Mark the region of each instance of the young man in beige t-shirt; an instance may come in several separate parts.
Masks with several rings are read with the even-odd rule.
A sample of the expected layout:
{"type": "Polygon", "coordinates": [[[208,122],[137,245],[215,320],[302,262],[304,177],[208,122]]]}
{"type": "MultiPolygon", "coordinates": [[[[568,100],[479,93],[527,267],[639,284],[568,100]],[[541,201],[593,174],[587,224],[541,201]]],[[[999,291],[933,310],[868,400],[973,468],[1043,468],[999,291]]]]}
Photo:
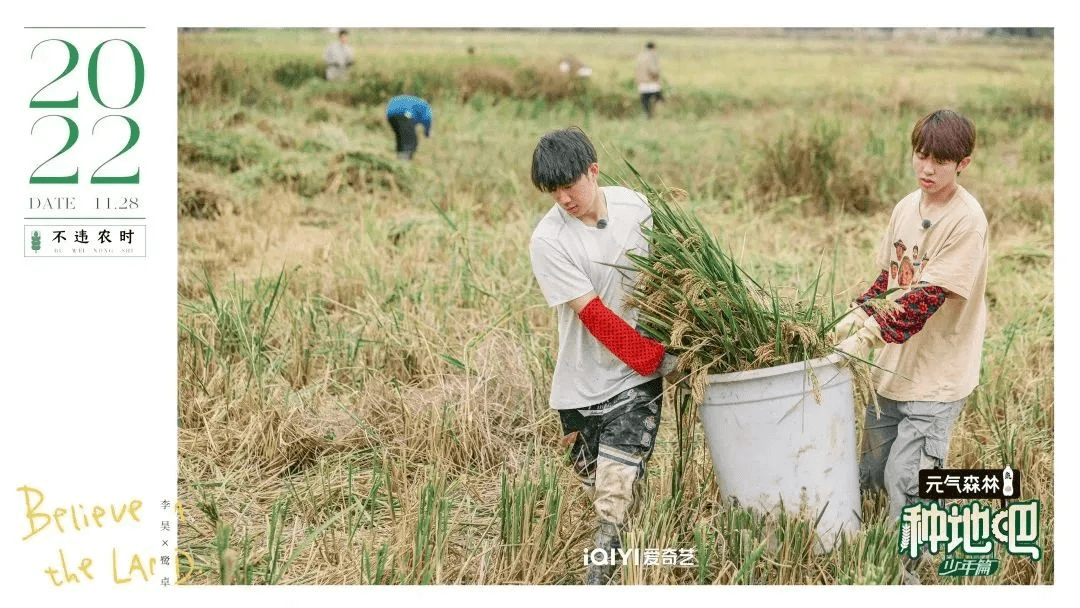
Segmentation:
{"type": "Polygon", "coordinates": [[[863,487],[888,489],[891,516],[898,519],[904,506],[918,501],[918,470],[944,466],[954,422],[978,381],[987,313],[984,298],[988,261],[988,234],[986,218],[977,200],[955,180],[970,163],[976,137],[974,125],[965,117],[951,110],[938,110],[917,121],[911,136],[912,167],[920,188],[903,198],[895,207],[875,260],[882,272],[872,287],[855,301],[853,309],[837,327],[842,337],[856,331],[837,345],[837,350],[863,358],[871,348],[879,349],[873,381],[882,415],[868,407],[860,472],[863,487]],[[895,303],[890,312],[877,312],[868,302],[881,295],[895,303]]]}

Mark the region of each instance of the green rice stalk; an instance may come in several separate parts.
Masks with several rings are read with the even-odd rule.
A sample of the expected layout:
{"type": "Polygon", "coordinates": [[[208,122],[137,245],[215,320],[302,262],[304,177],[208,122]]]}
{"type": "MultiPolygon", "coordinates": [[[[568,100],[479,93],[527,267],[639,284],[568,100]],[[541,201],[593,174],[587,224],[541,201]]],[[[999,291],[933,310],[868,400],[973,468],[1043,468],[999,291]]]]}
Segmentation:
{"type": "MultiPolygon", "coordinates": [[[[650,247],[649,255],[629,254],[630,261],[639,274],[626,304],[638,310],[638,325],[646,335],[661,342],[677,359],[677,371],[686,378],[677,388],[675,400],[686,408],[704,403],[709,375],[751,370],[826,357],[834,352],[834,329],[840,318],[828,317],[818,305],[820,276],[796,298],[786,298],[747,274],[699,220],[679,207],[682,191],[654,189],[627,161],[627,166],[637,179],[637,189],[644,193],[652,210],[652,225],[642,228],[650,247]]],[[[862,412],[874,399],[868,366],[846,356],[840,364],[852,369],[856,412],[862,412]]],[[[680,440],[671,481],[673,498],[681,497],[682,464],[689,460],[688,447],[680,440]]],[[[677,407],[678,438],[688,437],[694,419],[677,407]]],[[[820,384],[811,371],[811,394],[820,401],[820,384]]]]}
{"type": "MultiPolygon", "coordinates": [[[[643,229],[651,250],[648,255],[631,254],[629,258],[639,275],[627,303],[639,311],[638,324],[646,335],[666,345],[667,350],[678,357],[678,370],[690,376],[689,385],[694,404],[702,404],[708,375],[750,370],[825,357],[834,352],[832,331],[839,319],[828,317],[818,305],[820,276],[804,291],[801,299],[788,298],[748,274],[696,217],[679,207],[680,191],[658,189],[647,183],[630,163],[626,164],[638,181],[637,188],[645,194],[652,211],[652,226],[643,229]]],[[[869,373],[855,373],[857,382],[869,381],[869,373]]],[[[860,389],[855,392],[864,396],[868,391],[860,389]]]]}

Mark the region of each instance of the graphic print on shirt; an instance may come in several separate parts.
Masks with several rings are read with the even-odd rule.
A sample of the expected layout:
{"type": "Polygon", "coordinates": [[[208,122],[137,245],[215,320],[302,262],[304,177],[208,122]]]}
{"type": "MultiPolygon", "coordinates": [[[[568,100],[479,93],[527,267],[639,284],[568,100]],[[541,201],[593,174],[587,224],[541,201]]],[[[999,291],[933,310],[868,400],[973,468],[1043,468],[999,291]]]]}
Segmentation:
{"type": "Polygon", "coordinates": [[[894,242],[893,245],[895,249],[896,255],[896,261],[899,262],[902,260],[904,252],[908,249],[901,239],[894,242]]]}
{"type": "Polygon", "coordinates": [[[904,255],[909,249],[901,238],[893,243],[897,260],[890,263],[890,278],[896,281],[897,286],[908,289],[915,283],[915,277],[925,271],[925,265],[928,260],[928,256],[924,250],[920,259],[920,249],[919,244],[912,245],[910,249],[912,256],[904,255]]]}
{"type": "Polygon", "coordinates": [[[910,258],[904,256],[900,263],[897,281],[898,281],[899,286],[906,288],[911,285],[915,275],[915,270],[910,258]]]}

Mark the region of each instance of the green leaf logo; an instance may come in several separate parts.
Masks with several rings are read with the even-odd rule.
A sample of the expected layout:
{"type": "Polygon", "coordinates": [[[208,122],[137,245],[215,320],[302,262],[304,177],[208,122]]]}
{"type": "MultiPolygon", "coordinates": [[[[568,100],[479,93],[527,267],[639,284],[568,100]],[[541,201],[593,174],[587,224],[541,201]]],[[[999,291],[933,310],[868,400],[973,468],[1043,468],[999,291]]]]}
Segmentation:
{"type": "Polygon", "coordinates": [[[41,236],[39,231],[33,230],[31,237],[31,248],[36,254],[41,248],[41,236]]]}

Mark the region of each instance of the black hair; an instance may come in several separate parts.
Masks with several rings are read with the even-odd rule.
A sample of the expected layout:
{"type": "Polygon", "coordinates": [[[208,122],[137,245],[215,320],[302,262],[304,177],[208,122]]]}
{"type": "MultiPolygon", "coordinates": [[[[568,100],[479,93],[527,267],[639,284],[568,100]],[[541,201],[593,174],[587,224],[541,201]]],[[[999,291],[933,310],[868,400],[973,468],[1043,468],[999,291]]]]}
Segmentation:
{"type": "Polygon", "coordinates": [[[533,152],[531,175],[534,186],[544,192],[552,192],[573,183],[586,172],[589,166],[598,161],[595,148],[584,132],[578,126],[550,132],[542,137],[533,152]]]}
{"type": "Polygon", "coordinates": [[[928,154],[936,161],[959,162],[972,154],[976,140],[976,129],[971,121],[957,112],[945,108],[926,115],[915,124],[911,136],[911,145],[914,152],[928,154]]]}
{"type": "Polygon", "coordinates": [[[647,49],[651,49],[655,48],[655,46],[654,42],[650,41],[648,42],[647,42],[645,46],[647,49]]]}

